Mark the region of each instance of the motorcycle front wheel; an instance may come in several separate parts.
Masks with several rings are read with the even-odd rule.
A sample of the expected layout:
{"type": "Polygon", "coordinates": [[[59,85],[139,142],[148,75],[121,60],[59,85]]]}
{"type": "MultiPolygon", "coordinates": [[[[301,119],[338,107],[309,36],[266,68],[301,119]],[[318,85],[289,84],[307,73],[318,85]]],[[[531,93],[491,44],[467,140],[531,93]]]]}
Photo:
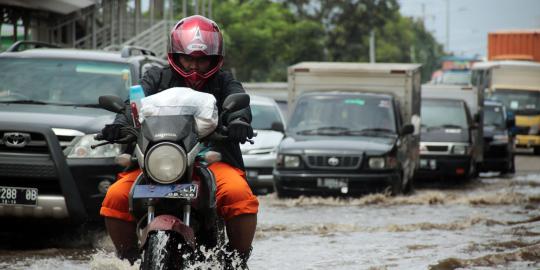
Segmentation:
{"type": "Polygon", "coordinates": [[[185,265],[185,262],[190,262],[193,258],[193,250],[186,242],[182,236],[173,231],[157,231],[149,233],[149,234],[143,249],[142,259],[140,267],[141,270],[158,270],[179,269],[183,269],[185,265]]]}

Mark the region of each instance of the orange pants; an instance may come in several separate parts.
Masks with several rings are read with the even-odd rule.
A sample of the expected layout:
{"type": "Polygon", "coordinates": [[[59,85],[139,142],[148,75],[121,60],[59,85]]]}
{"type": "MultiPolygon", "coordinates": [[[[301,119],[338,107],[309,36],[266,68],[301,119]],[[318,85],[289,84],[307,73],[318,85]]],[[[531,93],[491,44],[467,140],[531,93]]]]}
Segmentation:
{"type": "MultiPolygon", "coordinates": [[[[245,179],[244,171],[222,162],[215,162],[208,167],[214,175],[216,181],[217,189],[216,196],[218,212],[226,221],[236,216],[244,214],[256,214],[258,211],[258,200],[253,194],[245,179]]],[[[128,221],[135,221],[129,212],[128,194],[131,188],[138,175],[142,170],[138,169],[129,172],[125,172],[118,174],[118,179],[114,184],[110,186],[101,207],[100,214],[105,217],[115,218],[128,221]]]]}

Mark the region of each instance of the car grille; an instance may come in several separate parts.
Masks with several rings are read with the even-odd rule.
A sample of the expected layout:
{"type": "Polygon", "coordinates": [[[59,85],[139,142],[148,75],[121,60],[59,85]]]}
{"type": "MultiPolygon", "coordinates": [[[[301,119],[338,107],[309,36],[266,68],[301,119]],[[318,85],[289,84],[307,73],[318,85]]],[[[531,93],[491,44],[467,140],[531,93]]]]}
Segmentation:
{"type": "MultiPolygon", "coordinates": [[[[44,135],[39,133],[20,132],[22,133],[26,133],[30,135],[30,139],[27,145],[23,147],[8,147],[4,141],[4,134],[10,132],[15,132],[13,131],[0,131],[0,154],[4,153],[15,154],[26,154],[49,155],[49,150],[48,145],[44,135]]],[[[72,136],[57,136],[61,147],[64,149],[71,144],[72,140],[76,137],[72,136]]]]}
{"type": "Polygon", "coordinates": [[[354,169],[359,167],[360,165],[361,158],[357,156],[347,156],[325,155],[311,155],[307,157],[307,162],[308,166],[313,168],[336,169],[354,169]],[[330,159],[333,159],[334,163],[332,163],[330,159]]]}

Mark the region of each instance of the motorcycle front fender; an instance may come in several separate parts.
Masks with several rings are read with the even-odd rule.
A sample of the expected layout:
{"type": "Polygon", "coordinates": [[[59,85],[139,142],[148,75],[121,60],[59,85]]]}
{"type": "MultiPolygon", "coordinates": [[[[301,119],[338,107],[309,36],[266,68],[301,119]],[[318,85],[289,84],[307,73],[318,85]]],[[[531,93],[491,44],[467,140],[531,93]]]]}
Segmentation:
{"type": "Polygon", "coordinates": [[[157,231],[173,231],[177,233],[184,238],[185,241],[195,250],[195,238],[193,229],[185,224],[184,222],[177,217],[170,215],[159,215],[145,228],[141,234],[140,239],[140,248],[144,247],[148,236],[150,232],[157,231]]]}

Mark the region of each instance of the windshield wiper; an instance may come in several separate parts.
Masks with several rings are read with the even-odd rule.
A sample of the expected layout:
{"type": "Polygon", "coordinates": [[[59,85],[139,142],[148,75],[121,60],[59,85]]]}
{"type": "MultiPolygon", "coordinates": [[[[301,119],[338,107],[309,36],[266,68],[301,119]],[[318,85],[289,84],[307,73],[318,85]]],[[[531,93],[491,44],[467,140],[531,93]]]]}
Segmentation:
{"type": "Polygon", "coordinates": [[[452,124],[442,124],[444,125],[436,126],[431,126],[427,128],[428,130],[439,129],[464,129],[463,127],[458,125],[452,124]]]}
{"type": "Polygon", "coordinates": [[[352,136],[357,135],[374,134],[378,136],[382,135],[385,136],[392,136],[396,135],[396,132],[390,129],[384,128],[364,128],[366,129],[356,130],[348,130],[344,131],[339,135],[347,135],[352,136]]]}
{"type": "Polygon", "coordinates": [[[28,100],[16,100],[0,101],[0,103],[5,103],[22,104],[35,104],[44,105],[49,104],[49,103],[42,101],[35,100],[31,100],[27,99],[28,100]]]}
{"type": "Polygon", "coordinates": [[[336,126],[329,126],[325,127],[321,127],[313,129],[309,129],[305,130],[297,131],[296,134],[301,135],[337,135],[341,133],[342,132],[349,130],[348,128],[336,126]]]}
{"type": "Polygon", "coordinates": [[[98,104],[57,104],[60,105],[69,106],[82,107],[99,108],[100,108],[102,107],[98,104]]]}

